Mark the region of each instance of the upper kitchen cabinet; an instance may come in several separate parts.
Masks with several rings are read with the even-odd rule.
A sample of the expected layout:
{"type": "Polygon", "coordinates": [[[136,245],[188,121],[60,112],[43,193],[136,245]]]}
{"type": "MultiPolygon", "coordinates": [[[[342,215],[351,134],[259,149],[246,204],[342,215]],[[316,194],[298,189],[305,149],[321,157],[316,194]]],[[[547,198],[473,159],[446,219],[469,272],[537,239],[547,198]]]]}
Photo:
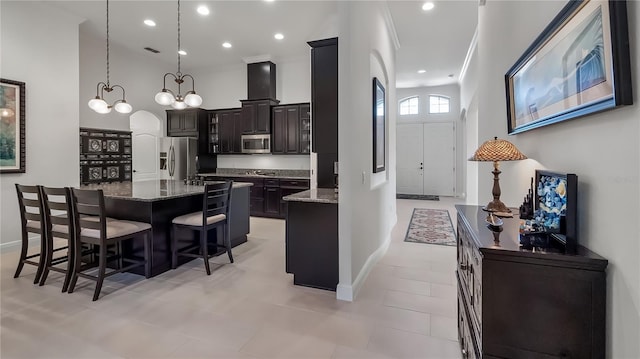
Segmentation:
{"type": "Polygon", "coordinates": [[[228,154],[241,153],[242,118],[242,110],[239,108],[235,109],[217,110],[210,113],[210,143],[211,153],[218,154],[228,154]]]}
{"type": "Polygon", "coordinates": [[[199,109],[186,109],[182,110],[167,110],[167,136],[172,137],[198,137],[201,121],[206,124],[207,120],[206,111],[199,109]]]}
{"type": "Polygon", "coordinates": [[[242,134],[269,134],[271,127],[271,106],[275,106],[279,104],[279,100],[266,99],[268,100],[242,100],[242,134]]]}
{"type": "Polygon", "coordinates": [[[304,154],[310,152],[310,123],[309,110],[310,106],[307,102],[306,104],[297,104],[276,106],[272,107],[272,153],[277,154],[304,154]]]}
{"type": "Polygon", "coordinates": [[[334,188],[334,164],[338,159],[338,37],[316,41],[308,42],[311,47],[311,78],[312,118],[313,152],[317,153],[317,187],[322,188],[334,188]]]}

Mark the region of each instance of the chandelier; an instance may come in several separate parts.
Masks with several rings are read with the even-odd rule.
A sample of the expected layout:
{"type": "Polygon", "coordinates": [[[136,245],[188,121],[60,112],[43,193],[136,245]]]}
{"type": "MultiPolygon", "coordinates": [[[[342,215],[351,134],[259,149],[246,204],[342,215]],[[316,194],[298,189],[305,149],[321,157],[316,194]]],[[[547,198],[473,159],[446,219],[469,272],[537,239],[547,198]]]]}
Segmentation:
{"type": "Polygon", "coordinates": [[[106,50],[106,69],[107,79],[106,83],[102,82],[98,82],[96,89],[96,96],[88,102],[88,106],[96,112],[100,114],[106,114],[111,112],[113,107],[117,112],[126,114],[132,112],[132,107],[125,99],[125,91],[123,87],[119,85],[111,85],[109,80],[110,76],[109,47],[109,1],[107,0],[106,3],[106,33],[107,37],[106,50]],[[116,88],[122,90],[122,98],[117,100],[110,106],[104,99],[104,92],[110,93],[116,88]]]}
{"type": "MultiPolygon", "coordinates": [[[[194,79],[190,74],[181,74],[181,65],[180,52],[178,55],[178,70],[175,74],[171,73],[164,74],[163,89],[155,95],[155,100],[158,104],[166,106],[170,105],[175,109],[183,109],[187,107],[199,107],[202,103],[202,98],[194,91],[195,85],[194,79]],[[178,93],[174,94],[171,90],[167,89],[166,82],[168,76],[172,76],[174,80],[178,85],[178,93]],[[181,86],[187,77],[191,80],[191,90],[187,92],[184,97],[181,93],[181,86]]],[[[181,50],[180,43],[180,0],[178,0],[178,8],[177,12],[178,16],[177,27],[177,38],[178,52],[181,50]]]]}

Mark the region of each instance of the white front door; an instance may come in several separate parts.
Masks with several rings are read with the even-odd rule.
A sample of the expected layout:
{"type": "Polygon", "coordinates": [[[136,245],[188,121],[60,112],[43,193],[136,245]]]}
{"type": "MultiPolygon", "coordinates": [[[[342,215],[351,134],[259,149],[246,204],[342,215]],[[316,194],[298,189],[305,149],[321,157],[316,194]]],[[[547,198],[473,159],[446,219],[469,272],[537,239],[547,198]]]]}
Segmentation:
{"type": "Polygon", "coordinates": [[[424,170],[423,174],[424,184],[424,194],[429,195],[436,195],[451,196],[455,195],[455,129],[453,123],[429,123],[424,125],[423,132],[423,148],[424,170]]]}
{"type": "Polygon", "coordinates": [[[450,196],[455,195],[455,128],[453,123],[423,123],[418,124],[397,124],[397,194],[435,195],[450,196]]]}
{"type": "Polygon", "coordinates": [[[138,111],[130,116],[130,127],[132,131],[132,153],[133,175],[133,181],[151,180],[160,178],[159,142],[160,130],[161,132],[160,120],[153,114],[146,111],[138,111]]]}
{"type": "Polygon", "coordinates": [[[422,174],[423,160],[423,124],[398,124],[397,129],[397,193],[402,194],[423,194],[423,178],[422,174]]]}

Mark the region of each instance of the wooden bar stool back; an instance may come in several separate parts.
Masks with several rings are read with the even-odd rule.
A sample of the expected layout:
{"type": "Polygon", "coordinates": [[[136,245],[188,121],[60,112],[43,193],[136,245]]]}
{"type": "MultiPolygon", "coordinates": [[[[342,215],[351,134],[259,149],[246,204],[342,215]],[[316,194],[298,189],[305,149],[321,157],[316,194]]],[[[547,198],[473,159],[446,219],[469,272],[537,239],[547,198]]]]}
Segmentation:
{"type": "Polygon", "coordinates": [[[45,250],[45,224],[44,220],[41,194],[38,186],[22,185],[15,183],[19,206],[21,221],[21,251],[18,266],[14,275],[14,279],[19,276],[25,264],[33,265],[37,267],[34,284],[38,283],[40,279],[44,264],[45,250]],[[30,232],[39,235],[40,239],[40,248],[38,253],[29,255],[29,236],[30,232]],[[38,261],[33,260],[38,257],[38,261]]]}
{"type": "Polygon", "coordinates": [[[228,181],[220,183],[206,183],[203,198],[203,204],[202,211],[192,213],[177,217],[173,219],[172,247],[172,268],[176,269],[179,256],[203,258],[207,275],[211,274],[209,262],[209,258],[219,254],[216,249],[221,246],[216,239],[215,245],[216,251],[209,255],[207,232],[211,229],[216,228],[221,226],[223,233],[223,245],[231,263],[234,262],[231,249],[230,240],[230,229],[229,225],[230,221],[229,213],[233,181],[228,181]],[[200,240],[198,244],[193,244],[184,248],[178,249],[177,228],[185,228],[199,232],[200,240]],[[200,254],[192,253],[198,248],[200,254]]]}
{"type": "Polygon", "coordinates": [[[62,292],[66,292],[68,288],[72,274],[75,254],[74,243],[75,239],[74,237],[73,216],[71,198],[71,193],[69,188],[52,188],[40,186],[41,194],[43,202],[43,211],[46,225],[45,236],[46,249],[43,270],[40,280],[39,286],[44,286],[50,270],[65,274],[65,277],[62,288],[62,292]],[[54,258],[54,253],[66,249],[68,250],[65,256],[54,258]],[[65,239],[66,240],[62,246],[56,248],[55,238],[65,239]],[[60,264],[66,264],[66,267],[59,267],[60,264]]]}
{"type": "Polygon", "coordinates": [[[79,249],[85,243],[99,246],[98,275],[94,276],[83,272],[96,267],[95,262],[83,266],[80,260],[81,256],[76,249],[74,268],[69,289],[69,294],[74,291],[78,277],[94,280],[96,284],[93,301],[98,299],[104,279],[112,275],[130,270],[139,266],[144,266],[146,279],[150,277],[151,269],[150,253],[151,247],[151,226],[147,223],[114,219],[106,217],[103,190],[81,190],[73,188],[71,192],[74,217],[75,241],[74,248],[79,249]],[[116,245],[123,240],[132,239],[139,237],[144,237],[144,259],[134,258],[124,258],[121,253],[108,257],[107,246],[116,245]],[[121,263],[131,263],[127,266],[123,266],[106,274],[107,263],[113,260],[117,260],[121,263]]]}

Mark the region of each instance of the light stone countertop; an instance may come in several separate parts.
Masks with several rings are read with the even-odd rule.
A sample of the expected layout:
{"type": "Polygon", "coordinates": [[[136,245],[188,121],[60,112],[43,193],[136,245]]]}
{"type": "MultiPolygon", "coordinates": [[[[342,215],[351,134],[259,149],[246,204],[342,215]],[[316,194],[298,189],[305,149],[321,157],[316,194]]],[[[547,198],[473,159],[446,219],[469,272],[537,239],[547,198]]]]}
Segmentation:
{"type": "Polygon", "coordinates": [[[200,173],[196,176],[207,177],[228,177],[230,178],[235,177],[256,178],[279,179],[305,180],[309,180],[311,177],[304,176],[276,175],[278,174],[270,175],[244,174],[220,173],[200,173]]]}
{"type": "Polygon", "coordinates": [[[312,189],[300,192],[283,197],[283,200],[287,201],[298,202],[306,202],[321,203],[338,204],[338,195],[333,188],[318,188],[316,189],[312,189]]]}
{"type": "MultiPolygon", "coordinates": [[[[126,199],[136,201],[150,202],[201,194],[204,192],[204,185],[185,185],[182,181],[174,180],[147,180],[143,181],[114,183],[84,185],[79,188],[84,189],[102,189],[105,197],[126,199]]],[[[233,189],[253,186],[253,183],[239,182],[233,182],[233,189]]]]}

